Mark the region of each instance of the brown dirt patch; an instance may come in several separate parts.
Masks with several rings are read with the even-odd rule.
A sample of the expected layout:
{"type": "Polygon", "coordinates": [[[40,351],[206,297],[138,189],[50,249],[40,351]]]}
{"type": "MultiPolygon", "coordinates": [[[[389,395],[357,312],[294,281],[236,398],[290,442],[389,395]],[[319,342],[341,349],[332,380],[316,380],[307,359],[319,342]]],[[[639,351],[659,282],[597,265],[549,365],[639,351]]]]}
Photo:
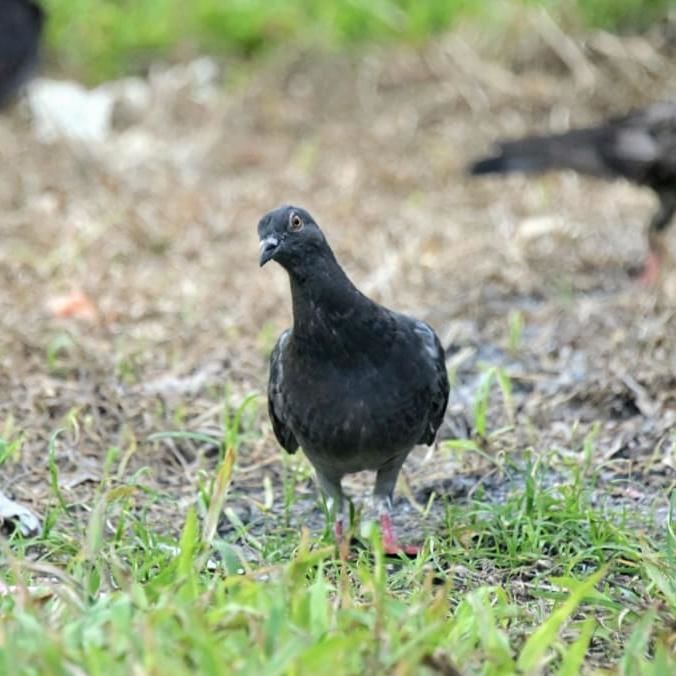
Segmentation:
{"type": "MultiPolygon", "coordinates": [[[[673,267],[659,292],[638,288],[626,271],[640,262],[646,247],[644,228],[653,204],[650,194],[621,182],[607,184],[566,174],[537,179],[469,180],[462,167],[499,137],[581,123],[661,97],[676,80],[667,44],[596,36],[577,44],[583,61],[564,65],[557,45],[520,43],[497,59],[488,46],[472,48],[472,35],[457,34],[420,49],[377,49],[349,58],[291,54],[242,81],[225,70],[226,87],[204,94],[180,69],[158,70],[150,79],[151,105],[130,119],[123,119],[104,146],[81,148],[64,141],[41,143],[33,134],[26,111],[20,107],[0,119],[0,386],[0,430],[6,439],[22,437],[21,453],[3,464],[0,489],[42,514],[54,500],[47,473],[48,441],[57,428],[66,427],[55,446],[62,488],[69,502],[89,505],[108,450],[115,446],[128,456],[120,480],[145,467],[140,482],[173,498],[152,506],[161,528],[177,529],[204,476],[216,466],[215,451],[206,444],[183,439],[148,441],[151,434],[176,429],[222,434],[223,395],[235,406],[248,392],[265,390],[268,349],[291,318],[287,284],[280,269],[258,270],[255,226],[261,213],[282,202],[302,204],[316,216],[355,283],[377,300],[430,321],[447,345],[459,379],[444,436],[456,435],[470,412],[480,362],[503,367],[514,383],[514,427],[484,444],[485,453],[498,459],[526,448],[556,453],[564,464],[579,462],[583,439],[597,425],[594,462],[610,479],[607,494],[635,506],[665,500],[674,479],[676,408],[676,321],[673,267]],[[85,293],[95,306],[94,318],[55,317],[53,304],[74,291],[85,293]],[[517,351],[509,350],[509,314],[519,311],[525,325],[517,351]]],[[[241,518],[272,528],[264,512],[266,476],[271,482],[275,513],[282,505],[281,477],[289,471],[274,441],[262,403],[242,442],[234,483],[241,518]]],[[[474,455],[422,451],[410,459],[406,471],[413,494],[423,501],[433,489],[461,499],[482,479],[499,500],[507,480],[490,462],[474,455]]],[[[300,511],[316,512],[309,472],[302,468],[300,511]]],[[[495,396],[488,427],[494,431],[506,422],[504,409],[495,396]]],[[[365,485],[358,479],[349,482],[353,493],[365,485]]]]}

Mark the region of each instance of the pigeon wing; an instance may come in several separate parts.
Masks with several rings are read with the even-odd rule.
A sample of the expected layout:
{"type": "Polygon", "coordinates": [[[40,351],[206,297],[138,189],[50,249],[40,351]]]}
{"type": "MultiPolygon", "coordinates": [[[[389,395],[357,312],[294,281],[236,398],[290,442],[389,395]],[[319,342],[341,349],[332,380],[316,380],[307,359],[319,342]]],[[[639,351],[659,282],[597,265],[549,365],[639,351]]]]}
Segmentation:
{"type": "Polygon", "coordinates": [[[434,375],[431,383],[432,395],[428,416],[428,423],[418,443],[429,445],[433,443],[437,432],[444,418],[449,396],[449,384],[445,361],[445,354],[439,338],[431,327],[423,321],[415,320],[415,333],[421,338],[425,356],[433,368],[434,375]]]}
{"type": "Polygon", "coordinates": [[[283,358],[284,348],[290,336],[290,329],[281,334],[275,346],[271,355],[268,389],[268,411],[276,438],[282,447],[290,454],[295,453],[299,445],[292,431],[285,422],[284,385],[284,377],[283,358]]]}
{"type": "Polygon", "coordinates": [[[617,173],[637,183],[648,185],[658,191],[665,186],[672,187],[676,182],[676,101],[658,103],[633,113],[615,123],[615,132],[605,149],[606,161],[614,168],[617,173]]]}

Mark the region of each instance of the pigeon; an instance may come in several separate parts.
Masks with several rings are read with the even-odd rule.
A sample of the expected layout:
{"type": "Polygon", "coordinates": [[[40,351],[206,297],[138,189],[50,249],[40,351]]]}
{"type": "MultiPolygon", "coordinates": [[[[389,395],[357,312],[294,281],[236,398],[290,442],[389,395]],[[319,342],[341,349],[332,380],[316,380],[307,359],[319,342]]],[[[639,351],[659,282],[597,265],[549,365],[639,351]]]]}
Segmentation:
{"type": "Polygon", "coordinates": [[[598,125],[553,135],[531,136],[516,140],[499,143],[495,154],[470,164],[469,171],[472,175],[515,172],[536,173],[559,169],[569,169],[587,175],[609,179],[622,177],[636,184],[652,188],[659,200],[659,206],[648,226],[649,253],[643,270],[642,281],[651,285],[658,279],[660,263],[664,257],[664,235],[676,211],[676,101],[664,101],[632,112],[624,116],[612,118],[598,125]]]}
{"type": "Polygon", "coordinates": [[[390,555],[415,555],[420,549],[413,545],[399,546],[391,523],[392,498],[397,478],[407,456],[417,444],[431,445],[443,420],[449,396],[449,384],[443,348],[434,330],[425,322],[385,308],[362,294],[346,275],[317,223],[305,209],[284,205],[264,215],[258,225],[261,267],[273,259],[287,271],[290,282],[294,326],[281,334],[271,354],[268,393],[268,410],[276,440],[289,454],[301,447],[313,466],[330,514],[335,516],[335,537],[342,538],[345,500],[340,482],[345,475],[365,470],[377,471],[373,498],[380,524],[384,551],[390,555]]]}
{"type": "Polygon", "coordinates": [[[45,16],[41,6],[29,0],[0,0],[0,107],[7,104],[13,97],[22,84],[28,79],[38,60],[39,44],[45,16]]]}

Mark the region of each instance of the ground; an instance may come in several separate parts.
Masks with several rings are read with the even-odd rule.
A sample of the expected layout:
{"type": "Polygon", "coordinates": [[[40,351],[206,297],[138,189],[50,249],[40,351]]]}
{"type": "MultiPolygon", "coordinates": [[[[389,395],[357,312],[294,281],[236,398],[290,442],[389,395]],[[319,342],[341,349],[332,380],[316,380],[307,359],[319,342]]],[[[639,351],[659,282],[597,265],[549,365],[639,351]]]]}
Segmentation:
{"type": "MultiPolygon", "coordinates": [[[[476,46],[462,31],[420,48],[370,48],[351,57],[290,52],[254,72],[237,64],[222,64],[223,84],[201,81],[199,66],[160,67],[149,74],[146,106],[120,101],[108,139],[87,145],[37,138],[24,103],[0,119],[0,322],[0,435],[5,441],[0,490],[65,534],[84,530],[103,490],[132,486],[123,505],[160,538],[180,535],[190,504],[202,512],[224,448],[237,448],[237,458],[218,535],[244,567],[291,558],[305,524],[313,541],[328,543],[310,469],[301,455],[286,457],[274,440],[264,405],[268,355],[276,337],[290,322],[289,292],[284,272],[273,265],[259,270],[256,224],[262,213],[283,202],[302,205],[316,217],[355,284],[379,302],[432,323],[447,350],[454,392],[437,448],[415,450],[398,490],[396,523],[405,540],[429,538],[433,574],[463,594],[484,583],[504,588],[515,602],[539,599],[541,622],[556,595],[532,595],[547,576],[588,575],[606,560],[615,561],[618,532],[640,534],[622,550],[623,566],[608,583],[637,615],[652,607],[673,645],[673,614],[626,559],[642,542],[647,560],[664,547],[676,453],[676,330],[674,262],[656,288],[643,288],[633,277],[647,250],[645,227],[655,203],[651,194],[622,182],[605,183],[564,173],[540,178],[470,179],[463,167],[501,137],[583,123],[660,97],[676,80],[667,44],[594,35],[583,53],[572,40],[544,32],[494,57],[491,45],[476,46]],[[584,531],[579,542],[555,537],[568,526],[550,515],[569,500],[583,502],[593,531],[613,531],[612,547],[584,531]],[[546,524],[525,551],[510,552],[506,533],[536,511],[546,524]],[[454,545],[448,558],[437,549],[448,538],[454,545]]],[[[625,628],[613,625],[600,632],[587,653],[589,665],[613,666],[624,650],[625,628]]],[[[53,551],[48,539],[22,548],[29,560],[68,567],[66,552],[53,551]]],[[[346,480],[346,488],[361,506],[370,477],[346,480]]],[[[109,538],[120,516],[111,498],[110,518],[101,526],[109,538]]]]}

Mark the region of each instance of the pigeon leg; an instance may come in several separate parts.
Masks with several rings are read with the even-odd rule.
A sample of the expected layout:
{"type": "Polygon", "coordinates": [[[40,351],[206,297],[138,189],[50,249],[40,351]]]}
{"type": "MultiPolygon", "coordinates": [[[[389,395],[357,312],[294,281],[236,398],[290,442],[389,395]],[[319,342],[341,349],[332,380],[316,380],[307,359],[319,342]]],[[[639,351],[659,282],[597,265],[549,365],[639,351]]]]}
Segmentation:
{"type": "Polygon", "coordinates": [[[414,557],[420,552],[420,547],[415,545],[400,545],[394,533],[391,516],[392,502],[392,497],[397,478],[404,458],[400,458],[396,462],[382,468],[377,473],[374,496],[379,517],[383,547],[386,554],[395,556],[401,554],[414,557]]]}
{"type": "Polygon", "coordinates": [[[421,547],[417,545],[400,545],[397,540],[394,534],[390,513],[383,513],[379,518],[382,537],[383,546],[385,554],[392,556],[396,556],[403,553],[406,556],[415,557],[420,553],[421,547]]]}
{"type": "Polygon", "coordinates": [[[659,280],[660,266],[664,256],[664,233],[671,222],[676,212],[676,192],[665,192],[659,194],[659,207],[649,225],[648,232],[648,239],[650,251],[644,265],[643,271],[640,277],[640,282],[646,286],[652,286],[659,280]]]}
{"type": "Polygon", "coordinates": [[[644,262],[643,268],[639,277],[639,282],[642,286],[651,287],[657,283],[660,273],[660,256],[654,251],[650,251],[644,262]]]}
{"type": "Polygon", "coordinates": [[[330,517],[334,519],[334,534],[338,543],[342,540],[344,532],[344,498],[341,485],[341,476],[330,475],[316,469],[316,473],[320,489],[326,504],[330,517]]]}

